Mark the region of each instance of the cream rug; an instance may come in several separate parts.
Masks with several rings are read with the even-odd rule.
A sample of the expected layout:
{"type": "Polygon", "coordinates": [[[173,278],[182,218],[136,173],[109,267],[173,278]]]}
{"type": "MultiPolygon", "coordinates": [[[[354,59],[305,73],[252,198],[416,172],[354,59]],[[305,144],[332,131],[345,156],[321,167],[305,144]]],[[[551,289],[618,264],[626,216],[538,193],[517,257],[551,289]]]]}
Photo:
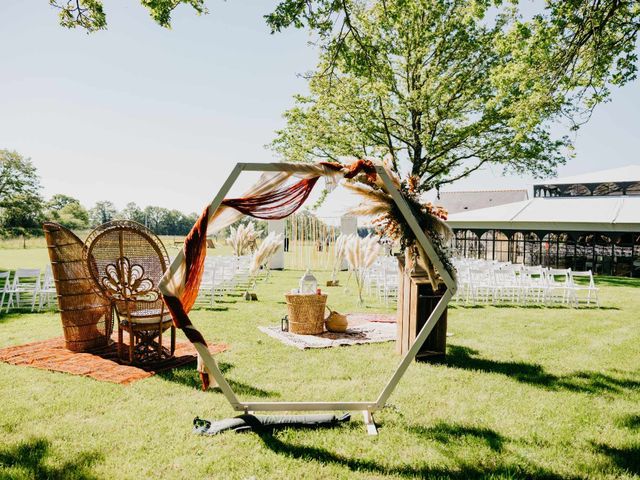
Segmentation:
{"type": "Polygon", "coordinates": [[[295,347],[301,350],[315,348],[327,348],[341,346],[395,341],[397,328],[395,323],[385,322],[369,322],[349,327],[345,333],[337,333],[327,332],[317,335],[301,335],[282,331],[280,326],[258,326],[259,330],[287,345],[295,347]]]}

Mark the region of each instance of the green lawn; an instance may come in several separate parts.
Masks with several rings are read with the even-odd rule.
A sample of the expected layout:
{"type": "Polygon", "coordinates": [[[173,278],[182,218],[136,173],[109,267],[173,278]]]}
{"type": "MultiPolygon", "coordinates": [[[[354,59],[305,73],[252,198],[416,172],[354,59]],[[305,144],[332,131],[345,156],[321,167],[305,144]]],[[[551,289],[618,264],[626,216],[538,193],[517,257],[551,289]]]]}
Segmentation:
{"type": "MultiPolygon", "coordinates": [[[[203,438],[190,432],[193,417],[218,419],[236,415],[219,391],[200,392],[194,367],[187,367],[124,386],[18,366],[0,365],[0,478],[254,478],[258,479],[319,478],[631,478],[640,476],[640,281],[600,278],[602,309],[462,307],[450,309],[448,359],[443,365],[412,364],[384,410],[376,414],[380,436],[368,437],[358,414],[349,424],[327,431],[284,430],[271,434],[227,434],[203,438]]],[[[296,286],[300,272],[277,272],[269,283],[258,285],[259,302],[246,302],[239,297],[228,297],[213,310],[196,310],[192,317],[209,341],[226,341],[232,348],[218,357],[234,389],[242,399],[279,400],[366,400],[375,398],[399,361],[392,343],[303,352],[281,344],[259,332],[256,326],[276,324],[285,312],[282,292],[296,286]]],[[[57,313],[0,315],[0,347],[61,335],[57,313]]],[[[343,312],[356,310],[353,289],[331,288],[329,304],[343,312]]],[[[368,311],[384,311],[372,299],[368,311]]],[[[10,268],[7,259],[0,267],[10,268]]]]}

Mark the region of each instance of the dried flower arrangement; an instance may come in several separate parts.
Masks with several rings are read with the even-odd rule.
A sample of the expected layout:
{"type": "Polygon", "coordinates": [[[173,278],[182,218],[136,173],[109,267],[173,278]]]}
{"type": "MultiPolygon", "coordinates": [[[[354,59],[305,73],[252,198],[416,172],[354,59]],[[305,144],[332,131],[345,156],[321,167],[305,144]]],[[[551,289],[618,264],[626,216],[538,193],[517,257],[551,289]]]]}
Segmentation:
{"type": "Polygon", "coordinates": [[[359,304],[363,306],[364,302],[362,295],[364,284],[365,276],[367,269],[371,267],[379,255],[381,248],[377,238],[372,236],[368,236],[364,238],[354,234],[347,237],[345,244],[345,258],[354,276],[357,285],[359,304]]]}
{"type": "Polygon", "coordinates": [[[274,232],[270,232],[266,238],[261,243],[257,249],[253,254],[250,272],[253,277],[258,273],[260,269],[267,269],[269,262],[282,245],[283,241],[283,234],[277,234],[274,232]]]}
{"type": "Polygon", "coordinates": [[[226,241],[232,248],[233,254],[236,256],[242,256],[253,252],[257,246],[257,242],[258,232],[256,231],[254,222],[250,222],[245,225],[241,224],[236,228],[230,226],[230,234],[226,241]]]}
{"type": "MultiPolygon", "coordinates": [[[[419,269],[424,271],[428,276],[434,290],[438,290],[442,280],[423,249],[416,240],[415,235],[404,217],[401,213],[388,190],[380,178],[360,173],[352,178],[350,182],[345,182],[344,186],[365,199],[359,206],[350,210],[350,214],[376,217],[372,220],[376,228],[376,233],[381,237],[387,237],[398,241],[407,254],[413,270],[419,269]]],[[[448,244],[453,235],[452,231],[446,223],[447,213],[443,208],[434,206],[430,203],[421,204],[417,191],[417,177],[410,177],[404,182],[386,165],[384,165],[394,185],[403,195],[419,226],[430,239],[437,254],[450,275],[454,276],[455,272],[450,259],[448,244]]]]}
{"type": "MultiPolygon", "coordinates": [[[[332,267],[331,286],[337,286],[338,284],[337,276],[339,271],[342,269],[342,265],[345,259],[346,242],[349,236],[344,234],[340,234],[336,239],[335,244],[332,267]]],[[[329,286],[329,282],[327,285],[329,286]]]]}

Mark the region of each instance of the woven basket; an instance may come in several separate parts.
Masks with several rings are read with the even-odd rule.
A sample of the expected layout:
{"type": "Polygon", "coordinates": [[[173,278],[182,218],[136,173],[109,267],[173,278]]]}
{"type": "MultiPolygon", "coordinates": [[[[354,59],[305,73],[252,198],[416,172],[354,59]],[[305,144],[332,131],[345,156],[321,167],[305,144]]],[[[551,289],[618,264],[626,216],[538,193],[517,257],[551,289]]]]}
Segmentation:
{"type": "Polygon", "coordinates": [[[324,317],[327,298],[327,294],[285,294],[288,310],[289,331],[296,334],[313,335],[323,333],[324,329],[324,317]]]}

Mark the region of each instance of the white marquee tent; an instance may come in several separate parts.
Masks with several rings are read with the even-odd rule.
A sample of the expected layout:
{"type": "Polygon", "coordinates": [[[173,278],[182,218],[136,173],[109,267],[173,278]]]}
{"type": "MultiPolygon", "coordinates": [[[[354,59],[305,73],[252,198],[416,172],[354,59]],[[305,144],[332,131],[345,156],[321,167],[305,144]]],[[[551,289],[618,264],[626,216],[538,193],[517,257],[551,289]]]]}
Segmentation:
{"type": "Polygon", "coordinates": [[[450,215],[448,222],[453,229],[491,229],[525,231],[580,231],[603,232],[640,232],[640,196],[604,196],[602,197],[556,197],[534,198],[529,200],[476,210],[472,210],[450,215]]]}

